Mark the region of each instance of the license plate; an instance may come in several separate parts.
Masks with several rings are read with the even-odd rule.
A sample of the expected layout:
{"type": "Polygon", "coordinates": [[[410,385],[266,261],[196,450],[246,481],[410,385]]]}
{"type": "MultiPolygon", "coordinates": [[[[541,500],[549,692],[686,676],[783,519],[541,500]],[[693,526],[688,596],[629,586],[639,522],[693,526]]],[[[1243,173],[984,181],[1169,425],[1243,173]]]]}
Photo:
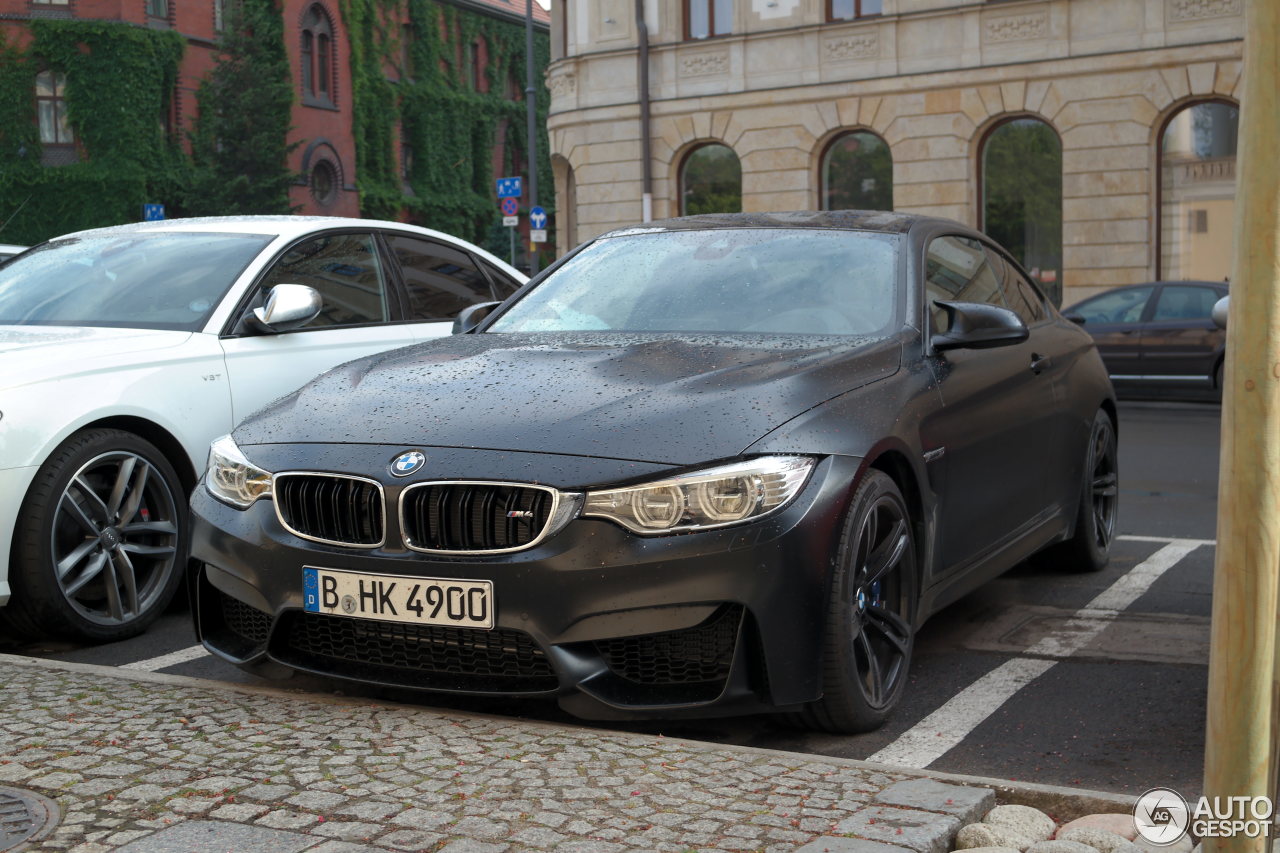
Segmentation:
{"type": "Polygon", "coordinates": [[[304,609],[308,612],[382,621],[487,629],[494,628],[494,607],[492,582],[483,581],[386,575],[341,571],[303,566],[304,609]]]}

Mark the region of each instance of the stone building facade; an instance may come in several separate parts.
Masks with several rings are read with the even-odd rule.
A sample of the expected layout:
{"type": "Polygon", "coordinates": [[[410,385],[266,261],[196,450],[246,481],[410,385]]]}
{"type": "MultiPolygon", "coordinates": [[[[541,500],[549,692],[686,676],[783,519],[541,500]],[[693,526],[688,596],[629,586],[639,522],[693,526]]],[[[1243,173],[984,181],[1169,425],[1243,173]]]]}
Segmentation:
{"type": "MultiPolygon", "coordinates": [[[[887,144],[892,158],[893,205],[899,211],[946,216],[982,228],[984,224],[984,145],[994,129],[1015,119],[1034,119],[1051,127],[1061,146],[1061,277],[1047,271],[1041,280],[1062,286],[1066,304],[1103,288],[1157,278],[1222,277],[1221,263],[1179,264],[1177,245],[1230,253],[1230,199],[1234,194],[1234,148],[1178,162],[1172,140],[1181,115],[1184,141],[1205,133],[1185,108],[1203,103],[1239,106],[1244,0],[859,0],[643,0],[648,43],[653,219],[680,214],[681,172],[691,151],[712,142],[732,148],[741,166],[741,208],[750,212],[821,208],[824,158],[833,139],[851,131],[872,132],[887,144]],[[1197,197],[1212,203],[1205,214],[1181,207],[1197,197]],[[707,9],[720,17],[714,31],[704,35],[707,9]]],[[[638,73],[639,28],[634,0],[566,0],[553,7],[550,131],[558,201],[560,250],[614,227],[642,221],[642,149],[638,73]]]]}

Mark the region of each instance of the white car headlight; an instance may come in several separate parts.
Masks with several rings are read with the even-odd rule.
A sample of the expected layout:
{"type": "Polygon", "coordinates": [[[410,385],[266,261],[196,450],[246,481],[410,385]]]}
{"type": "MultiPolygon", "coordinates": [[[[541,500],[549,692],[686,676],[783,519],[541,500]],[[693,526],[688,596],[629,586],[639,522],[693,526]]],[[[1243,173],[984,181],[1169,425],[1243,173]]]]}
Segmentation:
{"type": "Polygon", "coordinates": [[[755,459],[712,468],[642,485],[606,491],[594,491],[587,494],[581,515],[607,518],[636,533],[648,535],[720,527],[759,518],[781,508],[799,493],[815,462],[812,458],[775,456],[755,459]]]}
{"type": "Polygon", "coordinates": [[[207,491],[216,498],[240,509],[247,508],[260,498],[272,496],[272,474],[253,465],[242,453],[229,434],[217,439],[211,444],[205,480],[207,491]]]}

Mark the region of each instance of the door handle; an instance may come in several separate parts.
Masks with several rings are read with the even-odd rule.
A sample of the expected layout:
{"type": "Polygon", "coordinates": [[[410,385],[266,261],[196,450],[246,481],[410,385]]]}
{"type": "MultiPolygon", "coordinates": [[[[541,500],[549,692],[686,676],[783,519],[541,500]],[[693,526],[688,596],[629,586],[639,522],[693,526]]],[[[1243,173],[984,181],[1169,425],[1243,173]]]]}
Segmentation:
{"type": "Polygon", "coordinates": [[[1032,353],[1030,367],[1033,373],[1039,374],[1050,365],[1052,360],[1050,356],[1043,356],[1037,353],[1032,353]]]}

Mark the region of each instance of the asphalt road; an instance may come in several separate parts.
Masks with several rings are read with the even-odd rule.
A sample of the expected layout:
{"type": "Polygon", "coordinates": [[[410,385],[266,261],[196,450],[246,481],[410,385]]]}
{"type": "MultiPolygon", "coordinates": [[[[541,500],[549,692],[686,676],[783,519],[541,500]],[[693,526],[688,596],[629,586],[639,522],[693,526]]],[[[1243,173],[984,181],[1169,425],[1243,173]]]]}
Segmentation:
{"type": "MultiPolygon", "coordinates": [[[[1217,481],[1219,408],[1213,404],[1124,403],[1120,423],[1121,535],[1107,570],[1093,575],[1027,564],[1017,568],[934,617],[919,634],[910,682],[896,716],[880,731],[858,736],[819,735],[791,730],[770,716],[621,726],[675,736],[853,758],[953,772],[1133,793],[1164,785],[1190,797],[1200,793],[1217,481]]],[[[4,652],[150,670],[234,682],[257,681],[195,648],[187,614],[177,606],[143,637],[106,646],[0,643],[4,652]]],[[[284,684],[302,691],[345,692],[419,704],[574,722],[549,703],[511,703],[376,693],[313,679],[294,678],[284,684]]]]}

